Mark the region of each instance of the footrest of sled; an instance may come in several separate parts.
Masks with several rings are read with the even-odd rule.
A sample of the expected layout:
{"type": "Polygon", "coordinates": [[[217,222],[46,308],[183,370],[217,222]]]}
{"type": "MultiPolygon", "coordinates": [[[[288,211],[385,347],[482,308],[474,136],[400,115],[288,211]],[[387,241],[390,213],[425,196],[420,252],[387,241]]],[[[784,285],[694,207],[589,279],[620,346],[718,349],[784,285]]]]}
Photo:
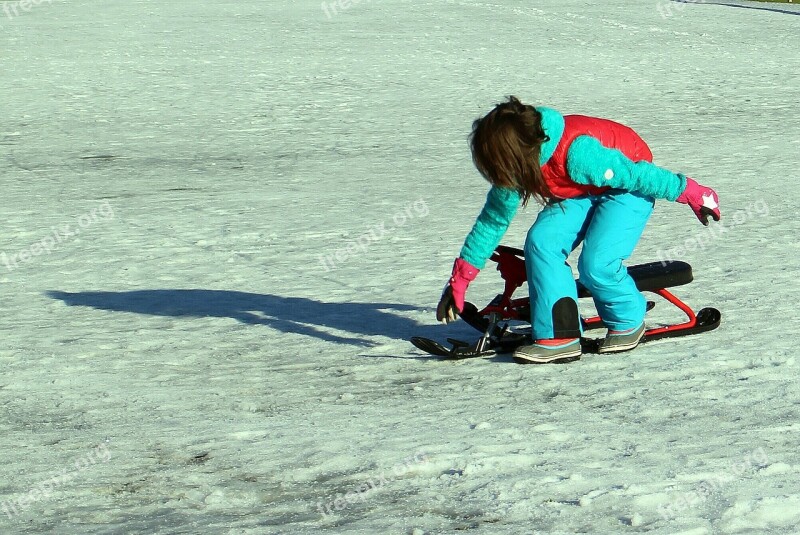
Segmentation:
{"type": "MultiPolygon", "coordinates": [[[[640,345],[644,343],[660,339],[695,335],[716,329],[721,324],[721,312],[717,309],[709,307],[704,308],[697,312],[695,324],[689,328],[681,325],[661,327],[653,327],[646,330],[644,335],[640,341],[640,345]]],[[[584,353],[596,353],[602,340],[601,338],[592,338],[584,337],[581,341],[584,353]]]]}
{"type": "Polygon", "coordinates": [[[494,355],[496,350],[490,349],[478,352],[472,345],[459,340],[447,339],[454,346],[451,348],[447,348],[438,342],[427,338],[419,337],[412,337],[410,340],[413,345],[424,352],[447,359],[456,360],[494,355]]]}
{"type": "Polygon", "coordinates": [[[694,325],[690,327],[685,327],[677,326],[673,328],[669,327],[648,329],[643,337],[643,341],[649,341],[663,338],[672,337],[686,336],[698,334],[716,329],[721,324],[721,312],[715,308],[708,307],[700,310],[696,313],[696,321],[694,325]]]}
{"type": "Polygon", "coordinates": [[[422,337],[413,337],[409,340],[414,346],[423,351],[432,355],[448,358],[452,355],[452,351],[434,340],[422,337]]]}

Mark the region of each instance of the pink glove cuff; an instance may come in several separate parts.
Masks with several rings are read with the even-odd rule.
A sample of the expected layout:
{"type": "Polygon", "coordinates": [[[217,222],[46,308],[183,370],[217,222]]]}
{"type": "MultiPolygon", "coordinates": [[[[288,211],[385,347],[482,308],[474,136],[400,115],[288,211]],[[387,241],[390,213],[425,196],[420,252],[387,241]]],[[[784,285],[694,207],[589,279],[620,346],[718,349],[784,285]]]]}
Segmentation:
{"type": "Polygon", "coordinates": [[[689,177],[686,177],[686,185],[683,192],[677,197],[676,202],[683,204],[688,204],[693,201],[702,197],[703,190],[708,188],[703,188],[693,179],[689,177]]]}
{"type": "Polygon", "coordinates": [[[449,283],[452,290],[453,298],[459,311],[463,310],[466,291],[469,284],[476,278],[480,271],[466,261],[461,258],[457,258],[454,263],[452,274],[449,283]]]}
{"type": "Polygon", "coordinates": [[[474,267],[462,258],[458,258],[455,260],[451,279],[451,284],[456,279],[464,279],[467,283],[472,282],[476,278],[480,271],[480,270],[474,267]]]}
{"type": "Polygon", "coordinates": [[[686,177],[686,186],[684,190],[676,200],[676,202],[689,205],[695,213],[697,217],[704,225],[708,225],[708,216],[712,217],[715,221],[719,221],[721,216],[719,208],[719,199],[716,192],[711,188],[699,184],[691,178],[686,177]]]}

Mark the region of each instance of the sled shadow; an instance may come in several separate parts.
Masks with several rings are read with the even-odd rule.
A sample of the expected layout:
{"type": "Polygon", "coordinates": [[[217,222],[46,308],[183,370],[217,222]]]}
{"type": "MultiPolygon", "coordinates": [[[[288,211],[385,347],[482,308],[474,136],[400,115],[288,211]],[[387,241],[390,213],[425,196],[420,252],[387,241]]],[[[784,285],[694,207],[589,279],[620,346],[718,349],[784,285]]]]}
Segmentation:
{"type": "Polygon", "coordinates": [[[45,293],[50,298],[63,301],[67,306],[83,306],[110,311],[131,312],[145,315],[179,317],[211,317],[232,318],[246,324],[265,325],[285,333],[297,333],[326,341],[367,347],[377,345],[373,341],[332,333],[322,329],[327,328],[365,337],[380,335],[398,339],[407,339],[414,335],[434,336],[443,332],[435,325],[425,325],[393,312],[414,311],[419,307],[394,303],[329,303],[306,298],[277,296],[234,291],[194,289],[160,289],[122,292],[76,292],[50,291],[45,293]]]}

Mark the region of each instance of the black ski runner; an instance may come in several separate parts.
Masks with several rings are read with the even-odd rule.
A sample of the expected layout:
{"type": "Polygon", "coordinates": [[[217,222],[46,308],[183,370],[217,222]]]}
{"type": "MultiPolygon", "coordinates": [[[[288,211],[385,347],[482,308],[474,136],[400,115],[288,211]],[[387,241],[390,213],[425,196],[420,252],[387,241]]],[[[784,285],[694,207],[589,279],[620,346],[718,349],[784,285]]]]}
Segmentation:
{"type": "MultiPolygon", "coordinates": [[[[511,353],[518,347],[527,343],[531,343],[529,336],[512,332],[506,332],[502,334],[496,332],[483,337],[473,344],[464,341],[448,338],[447,342],[453,347],[448,348],[434,340],[422,337],[413,337],[409,340],[417,348],[429,354],[449,360],[457,360],[491,356],[496,354],[511,353]],[[479,343],[484,340],[483,344],[479,343]]],[[[715,308],[703,308],[697,314],[697,323],[692,327],[673,330],[664,330],[650,334],[646,332],[639,344],[654,340],[700,334],[717,328],[721,320],[721,313],[715,308]]],[[[583,353],[597,353],[601,338],[584,337],[581,341],[583,353]]],[[[517,360],[521,363],[531,363],[527,361],[517,360]]]]}

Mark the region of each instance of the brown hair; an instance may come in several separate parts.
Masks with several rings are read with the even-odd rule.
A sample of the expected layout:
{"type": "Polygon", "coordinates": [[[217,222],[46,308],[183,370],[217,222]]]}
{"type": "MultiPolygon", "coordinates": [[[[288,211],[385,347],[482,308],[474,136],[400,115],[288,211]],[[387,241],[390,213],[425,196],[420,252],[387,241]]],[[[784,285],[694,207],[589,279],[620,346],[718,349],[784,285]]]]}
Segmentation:
{"type": "Polygon", "coordinates": [[[540,165],[540,153],[542,144],[549,140],[544,131],[541,122],[541,114],[532,106],[523,104],[514,96],[509,96],[508,101],[499,104],[485,116],[474,121],[470,138],[470,146],[474,164],[483,177],[495,186],[513,189],[521,194],[524,206],[532,196],[542,204],[552,196],[545,182],[540,165]]]}

